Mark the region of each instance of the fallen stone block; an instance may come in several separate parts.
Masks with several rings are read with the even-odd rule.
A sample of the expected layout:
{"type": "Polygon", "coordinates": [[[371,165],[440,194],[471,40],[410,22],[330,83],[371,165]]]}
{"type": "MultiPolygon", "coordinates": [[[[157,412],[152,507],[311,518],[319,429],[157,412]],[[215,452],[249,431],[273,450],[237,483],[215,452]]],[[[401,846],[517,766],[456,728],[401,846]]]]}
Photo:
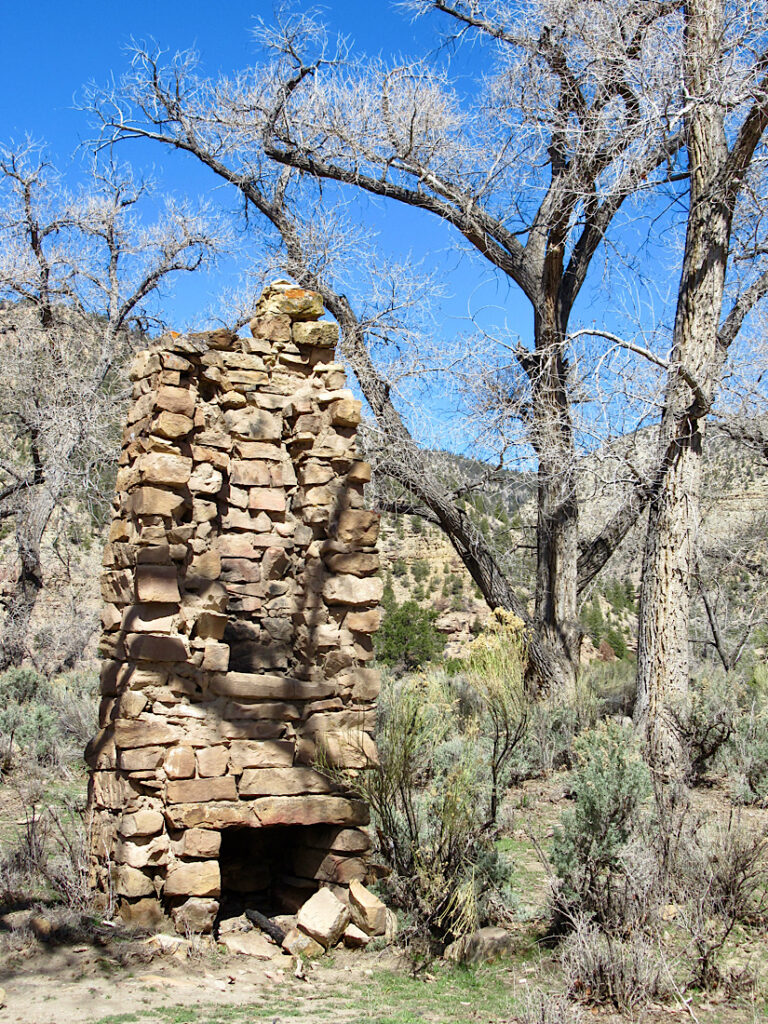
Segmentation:
{"type": "Polygon", "coordinates": [[[319,889],[302,907],[297,916],[297,927],[327,949],[335,945],[340,939],[350,921],[350,911],[328,888],[319,889]]]}
{"type": "Polygon", "coordinates": [[[444,955],[446,959],[454,962],[470,964],[477,964],[492,961],[513,952],[515,944],[513,933],[504,929],[496,927],[484,927],[470,935],[462,937],[449,945],[446,949],[444,955]]]}
{"type": "Polygon", "coordinates": [[[349,905],[350,913],[353,923],[370,935],[383,935],[386,930],[386,920],[387,908],[383,902],[358,881],[352,880],[349,887],[349,905]]]}

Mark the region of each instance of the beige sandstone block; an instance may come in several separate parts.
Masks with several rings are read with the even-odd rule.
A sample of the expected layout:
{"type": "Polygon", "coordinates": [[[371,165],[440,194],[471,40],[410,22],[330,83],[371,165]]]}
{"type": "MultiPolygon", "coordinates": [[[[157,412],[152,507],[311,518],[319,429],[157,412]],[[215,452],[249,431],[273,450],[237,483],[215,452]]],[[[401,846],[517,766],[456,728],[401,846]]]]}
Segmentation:
{"type": "Polygon", "coordinates": [[[344,543],[363,546],[373,546],[376,542],[379,530],[380,517],[378,513],[362,510],[343,510],[339,515],[336,530],[337,538],[344,543]]]}
{"type": "Polygon", "coordinates": [[[379,695],[381,684],[381,676],[379,670],[358,668],[345,671],[336,676],[334,680],[340,691],[348,694],[356,701],[372,701],[379,695]]]}
{"type": "Polygon", "coordinates": [[[210,611],[205,611],[198,615],[195,621],[195,635],[204,638],[209,638],[219,640],[223,637],[226,627],[228,619],[227,615],[222,613],[210,611]]]}
{"type": "Polygon", "coordinates": [[[210,859],[218,857],[221,845],[221,833],[212,829],[191,828],[185,831],[179,841],[173,845],[177,855],[191,858],[210,859]]]}
{"type": "Polygon", "coordinates": [[[223,485],[223,476],[221,472],[213,467],[210,462],[203,462],[196,466],[189,479],[189,488],[194,493],[213,495],[217,494],[221,489],[223,485]]]}
{"type": "Polygon", "coordinates": [[[107,604],[102,608],[101,615],[101,620],[103,629],[108,632],[115,630],[121,625],[122,619],[122,615],[119,609],[113,604],[107,604]]]}
{"type": "Polygon", "coordinates": [[[109,571],[102,574],[100,583],[102,600],[121,606],[132,603],[135,599],[133,583],[133,573],[129,570],[122,570],[118,571],[109,571]]]}
{"type": "MultiPolygon", "coordinates": [[[[287,314],[275,313],[269,314],[265,313],[254,318],[249,322],[249,327],[255,340],[265,339],[275,342],[287,342],[291,340],[291,319],[287,314]]],[[[268,353],[272,350],[269,346],[262,348],[251,345],[248,350],[268,353]]]]}
{"type": "Polygon", "coordinates": [[[276,547],[267,547],[262,557],[261,568],[262,578],[265,580],[276,580],[281,579],[284,575],[288,566],[288,557],[284,548],[276,547]]]}
{"type": "Polygon", "coordinates": [[[152,427],[153,431],[163,437],[170,439],[174,439],[186,436],[192,430],[194,425],[193,420],[189,417],[184,415],[165,411],[163,411],[154,419],[152,427]]]}
{"type": "Polygon", "coordinates": [[[358,881],[352,880],[349,886],[349,907],[353,923],[369,935],[373,936],[385,934],[387,919],[387,909],[383,902],[358,881]]]}
{"type": "Polygon", "coordinates": [[[192,779],[188,780],[169,782],[166,791],[168,802],[173,804],[237,800],[237,791],[234,777],[226,776],[218,778],[192,779]]]}
{"type": "Polygon", "coordinates": [[[218,672],[224,672],[228,669],[230,657],[230,649],[229,645],[212,640],[206,642],[204,647],[202,667],[205,671],[218,672]]]}
{"type": "Polygon", "coordinates": [[[245,769],[239,783],[238,790],[241,797],[293,795],[305,793],[328,793],[331,788],[329,780],[319,773],[309,768],[293,767],[267,768],[245,769]]]}
{"type": "Polygon", "coordinates": [[[130,771],[152,771],[161,765],[166,752],[166,747],[157,746],[119,751],[118,764],[121,770],[130,771]]]}
{"type": "Polygon", "coordinates": [[[380,628],[381,614],[380,609],[376,608],[363,611],[359,611],[349,612],[344,621],[345,626],[350,630],[368,634],[376,632],[380,628]]]}
{"type": "Polygon", "coordinates": [[[125,899],[120,901],[119,914],[123,922],[130,927],[157,929],[168,923],[165,917],[162,906],[156,897],[142,898],[132,902],[125,899]]]}
{"type": "Polygon", "coordinates": [[[239,801],[235,802],[222,802],[211,804],[194,803],[171,805],[166,809],[166,815],[171,827],[189,829],[197,827],[208,829],[222,829],[232,827],[247,827],[256,828],[261,824],[252,807],[249,803],[239,801]]]}
{"type": "Polygon", "coordinates": [[[281,825],[313,825],[317,824],[366,825],[369,820],[369,812],[365,802],[336,796],[316,795],[304,796],[277,796],[254,799],[249,806],[262,826],[281,825]]]}
{"type": "Polygon", "coordinates": [[[173,780],[190,778],[194,775],[196,763],[194,751],[190,747],[182,746],[175,746],[168,750],[163,762],[163,767],[168,778],[173,780]]]}
{"type": "Polygon", "coordinates": [[[231,508],[222,520],[222,530],[227,531],[234,530],[251,531],[257,528],[257,525],[250,513],[247,511],[236,508],[231,508]]]}
{"type": "Polygon", "coordinates": [[[211,898],[191,897],[179,906],[172,909],[171,916],[178,932],[182,934],[190,933],[195,934],[208,934],[212,931],[214,922],[219,909],[219,902],[211,898]]]}
{"type": "Polygon", "coordinates": [[[148,486],[143,486],[134,491],[131,495],[129,503],[131,512],[135,515],[157,515],[170,517],[180,512],[184,505],[184,497],[171,491],[148,486]]]}
{"type": "Polygon", "coordinates": [[[122,618],[122,631],[131,633],[142,632],[171,633],[174,625],[174,614],[177,606],[149,605],[138,604],[125,609],[122,618]]]}
{"type": "Polygon", "coordinates": [[[311,487],[323,485],[335,479],[335,474],[332,467],[327,463],[309,460],[299,468],[298,475],[298,479],[302,486],[309,486],[311,487]]]}
{"type": "Polygon", "coordinates": [[[198,444],[192,444],[192,458],[197,464],[202,462],[212,464],[216,469],[223,470],[228,470],[230,460],[227,453],[216,448],[208,447],[198,444]]]}
{"type": "Polygon", "coordinates": [[[307,959],[312,959],[322,955],[325,951],[323,946],[307,934],[295,927],[291,927],[286,933],[282,944],[282,948],[291,955],[307,959]]]}
{"type": "Polygon", "coordinates": [[[117,810],[123,807],[132,794],[125,781],[117,777],[113,771],[94,771],[91,775],[90,783],[92,800],[96,807],[113,810],[117,810]]]}
{"type": "Polygon", "coordinates": [[[366,864],[362,859],[310,848],[299,848],[294,851],[292,857],[293,873],[299,877],[343,885],[347,885],[354,880],[359,882],[364,879],[367,871],[366,864]]]}
{"type": "Polygon", "coordinates": [[[178,355],[171,352],[163,352],[161,355],[162,364],[165,369],[174,370],[181,372],[189,372],[192,368],[192,363],[178,355]]]}
{"type": "Polygon", "coordinates": [[[293,341],[297,344],[328,348],[334,348],[338,340],[339,330],[337,323],[325,322],[298,322],[293,325],[292,334],[293,341]]]}
{"type": "Polygon", "coordinates": [[[139,869],[124,865],[113,865],[111,873],[114,889],[120,895],[132,898],[148,896],[155,893],[153,881],[149,876],[139,869]]]}
{"type": "Polygon", "coordinates": [[[329,408],[331,413],[331,421],[334,426],[346,427],[348,428],[355,427],[361,422],[361,412],[362,404],[359,400],[349,399],[345,399],[331,404],[329,408]]]}
{"type": "Polygon", "coordinates": [[[328,888],[323,888],[314,894],[299,910],[297,918],[297,927],[327,949],[335,945],[339,940],[350,921],[350,911],[328,888]]]}
{"type": "Polygon", "coordinates": [[[146,695],[140,691],[125,691],[118,698],[117,703],[118,711],[112,716],[130,719],[136,719],[145,709],[148,703],[146,695]]]}
{"type": "Polygon", "coordinates": [[[190,564],[187,574],[187,582],[192,578],[203,580],[214,580],[218,579],[221,573],[221,558],[218,550],[211,550],[198,555],[194,556],[190,564]]]}
{"type": "Polygon", "coordinates": [[[185,388],[169,386],[165,385],[158,388],[156,402],[158,408],[176,414],[181,414],[187,417],[192,417],[195,407],[195,397],[193,393],[185,388]]]}
{"type": "Polygon", "coordinates": [[[192,519],[198,524],[210,521],[216,518],[218,514],[218,509],[216,503],[197,498],[193,498],[192,505],[192,519]]]}
{"type": "Polygon", "coordinates": [[[167,835],[159,835],[152,837],[137,837],[131,841],[121,841],[115,846],[114,861],[119,864],[124,864],[137,869],[163,866],[168,863],[170,847],[170,842],[167,835]]]}
{"type": "Polygon", "coordinates": [[[141,480],[145,483],[151,484],[184,486],[188,481],[192,470],[192,460],[183,456],[166,453],[152,452],[140,456],[137,462],[137,467],[141,480]]]}
{"type": "Polygon", "coordinates": [[[327,580],[322,591],[324,599],[330,604],[363,605],[380,603],[383,593],[383,580],[374,577],[362,578],[352,575],[338,575],[327,580]]]}
{"type": "Polygon", "coordinates": [[[380,560],[377,554],[354,552],[340,552],[325,555],[325,563],[332,572],[343,574],[352,574],[358,576],[365,576],[377,571],[380,565],[380,560]]]}
{"type": "Polygon", "coordinates": [[[352,464],[347,474],[347,480],[351,483],[368,483],[371,479],[371,465],[366,462],[360,461],[352,464]]]}
{"type": "Polygon", "coordinates": [[[289,317],[291,321],[300,321],[317,320],[324,312],[321,296],[316,292],[303,289],[289,282],[279,281],[273,283],[265,290],[260,299],[257,308],[257,318],[264,316],[271,316],[282,314],[289,317]]]}
{"type": "Polygon", "coordinates": [[[169,868],[165,881],[164,892],[166,896],[183,896],[216,897],[220,895],[221,887],[220,871],[218,862],[214,860],[189,863],[178,863],[169,868]]]}
{"type": "Polygon", "coordinates": [[[138,565],[135,571],[135,585],[137,598],[140,602],[170,604],[177,604],[180,599],[177,570],[175,566],[150,565],[138,565]]]}
{"type": "Polygon", "coordinates": [[[203,748],[197,751],[197,760],[198,774],[204,778],[225,776],[230,756],[228,748],[222,745],[209,747],[203,748]]]}
{"type": "Polygon", "coordinates": [[[258,700],[309,700],[322,698],[335,692],[335,684],[329,680],[313,681],[299,680],[291,677],[267,673],[228,672],[213,675],[209,683],[211,692],[220,696],[258,700]]]}
{"type": "Polygon", "coordinates": [[[224,415],[227,430],[234,436],[240,438],[263,441],[270,440],[279,440],[282,433],[282,419],[258,408],[252,407],[242,409],[228,410],[224,415]]]}
{"type": "Polygon", "coordinates": [[[131,540],[131,531],[128,524],[121,518],[116,518],[111,522],[108,538],[110,542],[124,542],[131,540]]]}
{"type": "Polygon", "coordinates": [[[86,747],[84,757],[89,767],[95,770],[106,770],[113,769],[118,766],[117,754],[111,730],[101,728],[89,741],[86,747]]]}
{"type": "Polygon", "coordinates": [[[158,352],[147,350],[142,350],[135,355],[129,367],[129,379],[135,381],[147,377],[153,373],[161,371],[161,360],[158,352]]]}
{"type": "Polygon", "coordinates": [[[159,811],[148,809],[141,809],[132,813],[123,814],[119,826],[119,832],[125,838],[130,838],[136,836],[150,836],[162,832],[164,825],[164,817],[159,811]]]}
{"type": "Polygon", "coordinates": [[[120,748],[131,748],[161,745],[170,745],[182,738],[181,732],[177,727],[167,724],[159,718],[152,722],[146,721],[146,715],[144,719],[127,721],[118,719],[114,724],[115,744],[120,748]]]}
{"type": "Polygon", "coordinates": [[[294,751],[294,742],[290,740],[268,740],[254,741],[234,740],[229,750],[229,762],[234,773],[239,774],[245,769],[253,768],[286,767],[293,765],[294,751]]]}
{"type": "Polygon", "coordinates": [[[363,948],[369,944],[372,938],[361,929],[351,922],[346,928],[343,935],[343,942],[345,946],[352,949],[363,948]]]}
{"type": "Polygon", "coordinates": [[[177,662],[186,661],[190,655],[184,639],[180,637],[149,634],[127,634],[124,638],[124,645],[127,656],[133,659],[164,662],[177,662]]]}
{"type": "Polygon", "coordinates": [[[284,491],[276,489],[258,488],[253,488],[250,493],[249,506],[252,509],[271,512],[284,512],[286,508],[286,501],[284,491]]]}

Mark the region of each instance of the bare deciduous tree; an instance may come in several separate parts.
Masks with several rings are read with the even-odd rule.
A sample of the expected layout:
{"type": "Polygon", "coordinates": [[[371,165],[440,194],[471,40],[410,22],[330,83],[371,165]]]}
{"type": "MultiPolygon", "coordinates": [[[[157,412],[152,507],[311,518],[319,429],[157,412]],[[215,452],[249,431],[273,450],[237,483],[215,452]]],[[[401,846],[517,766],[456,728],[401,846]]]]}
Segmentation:
{"type": "Polygon", "coordinates": [[[658,473],[637,481],[625,504],[580,551],[576,478],[577,458],[568,352],[570,320],[592,262],[626,199],[674,175],[670,167],[682,140],[673,115],[677,81],[663,50],[677,6],[666,0],[596,0],[562,3],[535,0],[522,4],[465,0],[418,0],[409,5],[417,14],[438,13],[458,41],[465,37],[487,48],[490,70],[463,99],[452,89],[446,68],[424,61],[394,68],[329,51],[323,31],[311,19],[300,18],[264,35],[274,57],[268,66],[234,78],[201,83],[187,55],[164,68],[147,52],[137,54],[120,95],[94,95],[91,101],[111,139],[147,137],[191,153],[233,186],[279,230],[295,279],[318,288],[342,329],[344,349],[391,452],[385,469],[409,491],[446,532],[490,604],[525,613],[488,545],[429,466],[429,454],[418,450],[393,402],[390,384],[374,364],[367,342],[366,323],[335,283],[332,266],[307,259],[306,233],[291,204],[297,171],[307,183],[335,182],[433,215],[454,228],[458,239],[523,293],[534,312],[533,342],[513,349],[526,396],[520,407],[538,468],[538,501],[534,663],[543,680],[558,687],[572,685],[579,660],[578,590],[598,573],[657,487],[658,473]]]}
{"type": "Polygon", "coordinates": [[[57,509],[66,517],[96,498],[103,482],[111,492],[110,472],[117,449],[115,408],[126,398],[121,366],[151,320],[151,299],[176,272],[197,270],[212,251],[212,235],[203,218],[169,203],[158,224],[142,225],[140,210],[149,188],[135,182],[126,168],[110,164],[94,168],[89,186],[71,195],[37,146],[30,144],[0,151],[0,421],[4,427],[0,451],[0,518],[14,523],[17,572],[6,607],[0,645],[0,667],[17,664],[27,655],[29,622],[43,584],[42,539],[57,509]]]}

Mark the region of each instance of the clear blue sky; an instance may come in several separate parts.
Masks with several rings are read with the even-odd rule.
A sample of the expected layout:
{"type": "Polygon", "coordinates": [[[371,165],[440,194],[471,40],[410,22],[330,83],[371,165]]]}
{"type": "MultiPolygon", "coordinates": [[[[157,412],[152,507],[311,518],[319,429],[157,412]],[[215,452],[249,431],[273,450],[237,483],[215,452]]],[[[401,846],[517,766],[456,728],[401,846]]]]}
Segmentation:
{"type": "MultiPolygon", "coordinates": [[[[27,134],[47,143],[54,158],[61,163],[78,155],[78,145],[89,138],[90,131],[86,115],[75,108],[77,96],[86,82],[106,83],[113,74],[117,78],[128,66],[130,40],[154,41],[171,51],[193,47],[199,52],[205,74],[230,73],[248,66],[254,55],[252,32],[259,16],[269,21],[273,8],[272,0],[190,0],[186,2],[91,0],[38,0],[37,4],[5,1],[0,16],[0,142],[21,141],[27,134]]],[[[334,0],[316,5],[333,31],[347,35],[357,51],[387,56],[424,54],[438,42],[434,21],[422,19],[414,24],[388,0],[334,0]]],[[[167,150],[139,144],[124,148],[120,156],[160,180],[162,187],[183,194],[202,195],[219,184],[187,158],[171,159],[167,150]]],[[[451,233],[430,218],[388,205],[378,225],[402,252],[414,248],[421,254],[439,251],[447,271],[456,264],[455,255],[448,255],[451,233]]],[[[476,308],[487,302],[512,305],[524,331],[531,320],[525,303],[504,285],[501,291],[487,273],[461,266],[456,283],[456,301],[449,304],[453,316],[462,317],[468,310],[463,278],[468,277],[474,286],[486,282],[471,300],[476,308]]],[[[181,281],[165,301],[169,317],[179,326],[202,311],[200,285],[181,281]]],[[[208,281],[204,292],[213,296],[218,282],[208,281]]]]}
{"type": "MultiPolygon", "coordinates": [[[[128,69],[130,40],[153,42],[171,51],[193,47],[200,53],[203,72],[212,76],[244,69],[254,58],[253,30],[259,17],[272,18],[272,0],[187,0],[183,3],[164,0],[69,0],[40,0],[24,3],[0,0],[0,142],[20,141],[27,134],[48,144],[52,155],[60,163],[77,156],[78,146],[92,134],[86,115],[75,108],[76,99],[86,82],[105,84],[128,69]]],[[[465,314],[491,307],[481,318],[487,324],[506,323],[529,341],[533,314],[518,291],[481,262],[457,259],[450,230],[428,215],[380,203],[372,210],[385,243],[403,253],[409,251],[440,267],[450,293],[442,311],[445,336],[470,329],[465,314]]],[[[436,19],[422,19],[414,24],[388,0],[333,0],[318,5],[331,29],[348,36],[356,51],[387,57],[425,54],[439,42],[436,19]]],[[[184,195],[221,194],[220,184],[192,160],[151,144],[130,144],[119,153],[142,173],[153,173],[163,188],[184,195]]],[[[217,277],[180,281],[162,301],[166,322],[175,327],[206,327],[205,312],[218,292],[237,272],[237,260],[226,263],[217,277]]],[[[451,71],[461,73],[473,63],[477,74],[478,51],[462,51],[454,60],[451,71]]],[[[587,322],[593,320],[587,288],[581,300],[587,322]]],[[[432,406],[436,413],[442,404],[439,400],[432,406]]]]}

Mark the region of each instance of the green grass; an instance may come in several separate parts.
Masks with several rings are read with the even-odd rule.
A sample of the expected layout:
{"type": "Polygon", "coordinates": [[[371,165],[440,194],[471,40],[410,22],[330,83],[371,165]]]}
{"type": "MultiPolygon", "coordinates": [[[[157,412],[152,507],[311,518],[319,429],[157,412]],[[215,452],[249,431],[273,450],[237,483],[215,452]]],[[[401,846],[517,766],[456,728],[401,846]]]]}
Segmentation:
{"type": "Polygon", "coordinates": [[[436,965],[421,977],[393,971],[377,970],[371,977],[348,982],[342,978],[331,989],[328,982],[323,983],[322,972],[316,971],[309,986],[288,980],[279,987],[260,992],[254,1002],[234,1006],[206,1005],[161,1007],[99,1018],[91,1024],[143,1024],[150,1021],[165,1024],[279,1024],[300,1018],[315,1024],[359,1024],[469,1024],[494,1020],[509,1020],[515,1011],[516,1001],[513,969],[507,964],[474,969],[436,965]]]}

